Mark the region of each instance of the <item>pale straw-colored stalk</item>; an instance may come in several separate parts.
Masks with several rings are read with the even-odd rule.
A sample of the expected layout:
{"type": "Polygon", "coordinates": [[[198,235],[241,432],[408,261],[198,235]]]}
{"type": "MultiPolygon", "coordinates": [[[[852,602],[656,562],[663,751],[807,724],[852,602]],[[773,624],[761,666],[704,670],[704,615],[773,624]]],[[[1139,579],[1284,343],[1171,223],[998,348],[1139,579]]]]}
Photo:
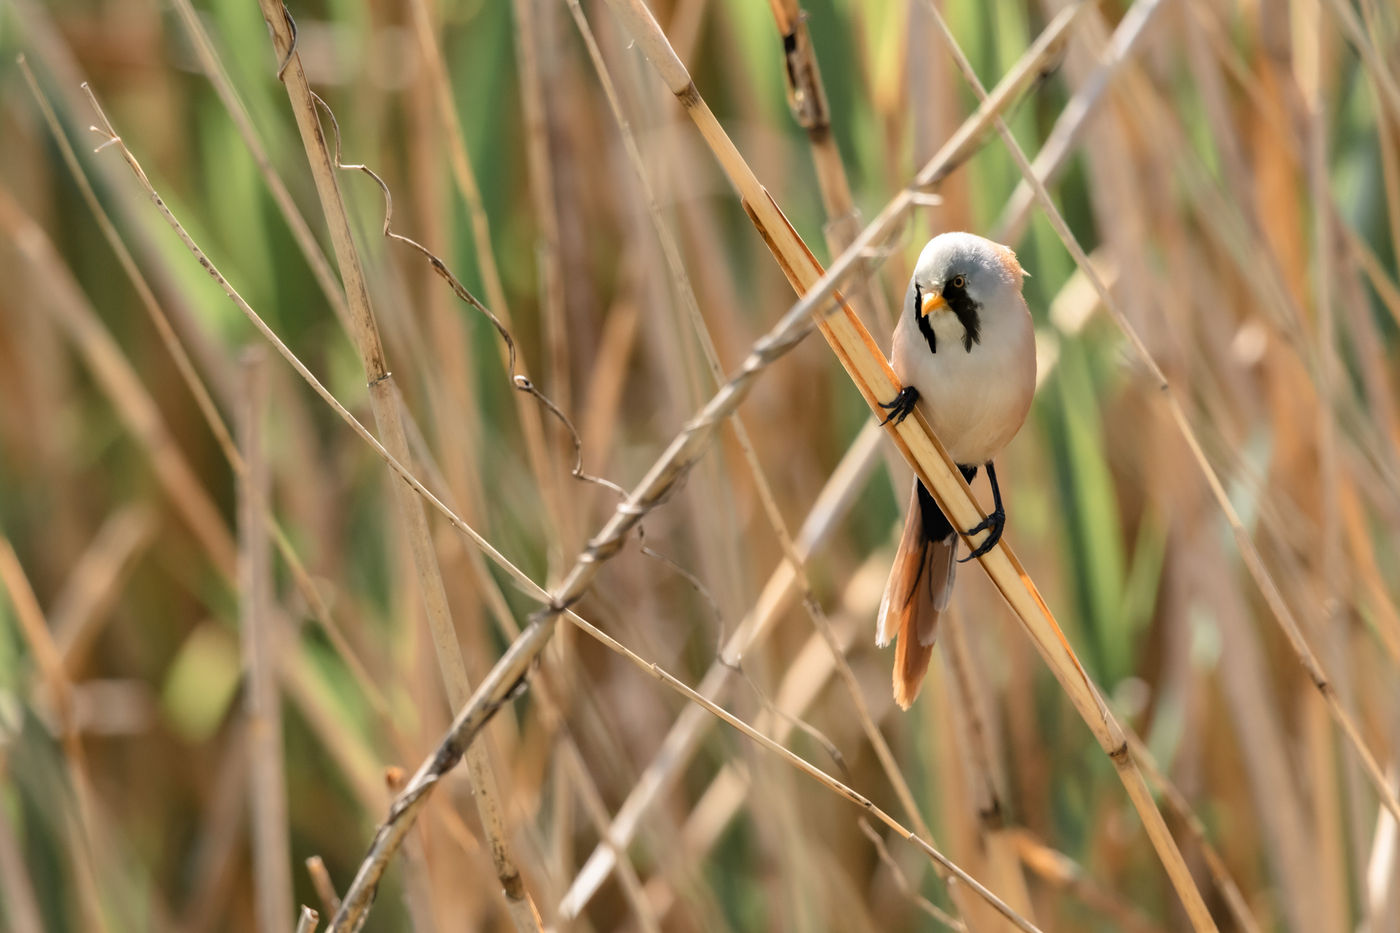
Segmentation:
{"type": "MultiPolygon", "coordinates": [[[[348,306],[352,338],[361,357],[373,412],[387,450],[400,462],[408,463],[409,451],[395,383],[387,363],[369,295],[369,289],[337,178],[338,167],[320,123],[320,114],[300,60],[289,13],[279,0],[258,0],[273,37],[273,46],[281,63],[279,69],[305,149],[338,264],[348,306]]],[[[406,485],[393,483],[394,499],[418,576],[419,592],[451,708],[459,708],[471,693],[423,503],[406,485]]],[[[540,921],[509,850],[499,793],[484,744],[471,752],[467,760],[476,802],[511,918],[518,931],[538,930],[540,921]]]]}
{"type": "MultiPolygon", "coordinates": [[[[863,250],[891,232],[896,222],[916,201],[907,189],[808,290],[801,301],[756,346],[739,372],[675,440],[590,544],[561,585],[552,592],[549,607],[538,615],[484,681],[473,700],[458,716],[438,753],[422,765],[375,838],[341,913],[347,923],[357,922],[388,859],[433,786],[459,758],[479,730],[527,677],[530,663],[548,641],[556,618],[590,586],[602,562],[618,552],[627,534],[697,460],[720,419],[731,413],[747,392],[754,377],[805,334],[807,315],[820,310],[840,279],[849,272],[863,250]]],[[[1031,634],[1113,760],[1195,922],[1203,929],[1214,929],[1209,916],[1129,754],[1124,739],[1030,581],[1002,544],[982,558],[996,582],[1030,628],[1031,634]]],[[[910,419],[890,431],[954,521],[970,528],[981,514],[956,469],[937,446],[922,419],[910,419]]],[[[817,319],[823,329],[849,339],[839,353],[872,408],[899,388],[883,359],[848,310],[839,309],[832,319],[817,319]]],[[[1004,95],[980,111],[920,175],[919,182],[929,184],[968,147],[980,127],[987,124],[1006,100],[1004,95]]],[[[704,108],[679,61],[669,60],[665,69],[684,83],[671,89],[693,108],[704,108]]],[[[1073,18],[1072,12],[1054,23],[1032,51],[1041,55],[1073,18]]],[[[653,55],[668,49],[658,31],[633,36],[653,55]]],[[[742,160],[710,117],[707,125],[716,143],[742,165],[742,160]]],[[[781,215],[764,192],[765,207],[745,198],[751,217],[781,215]]],[[[792,276],[795,262],[806,272],[816,267],[809,254],[793,254],[784,269],[792,276]]],[[[654,26],[645,8],[628,8],[654,26]]],[[[686,688],[687,695],[698,702],[704,699],[686,688]]]]}
{"type": "Polygon", "coordinates": [[[319,920],[319,913],[308,906],[302,905],[295,929],[295,933],[314,933],[317,927],[319,920]]]}
{"type": "MultiPolygon", "coordinates": [[[[647,811],[690,760],[709,721],[698,709],[684,711],[656,753],[653,763],[635,783],[612,823],[612,837],[629,841],[638,830],[642,815],[647,811]]],[[[1113,50],[1067,107],[1056,125],[1057,129],[1069,118],[1073,128],[1062,133],[1063,141],[1055,148],[1053,160],[1043,168],[1037,159],[1037,171],[1053,172],[1072,152],[1070,144],[1106,88],[1109,79],[1136,46],[1159,3],[1155,1],[1137,5],[1125,17],[1114,37],[1113,50]]],[[[722,649],[722,657],[740,658],[767,633],[776,614],[786,609],[797,582],[788,564],[774,572],[750,616],[745,619],[722,649]]],[[[606,878],[615,863],[612,849],[599,845],[574,881],[559,908],[563,916],[577,916],[606,878]]],[[[877,434],[874,424],[868,424],[856,440],[830,482],[818,499],[819,503],[840,486],[836,482],[855,453],[866,450],[877,434]]],[[[699,691],[714,700],[732,672],[718,663],[704,677],[699,691]]],[[[802,561],[825,534],[809,534],[810,521],[798,536],[795,549],[802,561]]],[[[829,510],[814,506],[813,515],[829,515],[829,510]]],[[[1018,216],[1009,205],[1002,216],[1018,216]]],[[[1029,202],[1019,213],[1028,214],[1029,202]]],[[[718,777],[712,787],[724,784],[718,777]]],[[[862,457],[858,462],[865,464],[869,458],[862,457]]]]}
{"type": "Polygon", "coordinates": [[[252,773],[248,785],[256,918],[261,929],[277,930],[294,915],[280,695],[276,660],[282,650],[276,635],[271,548],[260,505],[269,501],[271,483],[264,435],[268,393],[266,348],[259,345],[244,352],[238,421],[239,444],[247,469],[238,486],[238,520],[240,621],[245,682],[244,705],[252,773]]]}
{"type": "Polygon", "coordinates": [[[307,858],[305,862],[305,868],[325,912],[333,915],[339,908],[340,900],[322,858],[318,855],[314,855],[307,858]]]}

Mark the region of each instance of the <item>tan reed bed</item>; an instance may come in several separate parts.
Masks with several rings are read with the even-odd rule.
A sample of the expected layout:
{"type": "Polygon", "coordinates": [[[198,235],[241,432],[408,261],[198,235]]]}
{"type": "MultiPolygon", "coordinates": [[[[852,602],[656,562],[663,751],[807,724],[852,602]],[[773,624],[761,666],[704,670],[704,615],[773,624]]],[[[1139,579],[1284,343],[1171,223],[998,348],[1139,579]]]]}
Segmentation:
{"type": "MultiPolygon", "coordinates": [[[[1400,911],[1393,829],[1400,409],[1395,403],[1400,100],[1385,64],[1397,24],[1375,0],[1287,6],[1285,18],[1198,0],[1075,5],[1064,46],[1023,55],[1063,6],[851,5],[614,4],[536,0],[470,8],[424,0],[347,25],[295,7],[305,79],[336,107],[318,116],[330,168],[369,163],[395,211],[357,174],[332,172],[375,314],[404,444],[380,446],[348,306],[307,210],[318,203],[261,22],[248,5],[180,2],[168,25],[131,0],[98,0],[100,34],[57,8],[16,0],[5,10],[39,75],[0,118],[15,143],[0,150],[0,273],[19,271],[0,306],[0,387],[19,403],[0,412],[0,476],[26,476],[52,511],[36,526],[24,495],[1,497],[7,524],[0,653],[0,925],[213,930],[257,925],[258,894],[292,880],[295,898],[346,924],[367,889],[344,886],[389,795],[423,788],[403,769],[438,744],[454,701],[422,614],[424,553],[436,561],[464,671],[487,692],[528,674],[526,700],[488,710],[501,841],[545,925],[656,928],[1170,929],[1188,922],[1116,788],[1100,732],[1116,722],[1215,918],[1234,929],[1386,929],[1400,911]],[[865,640],[887,559],[883,531],[908,472],[819,344],[786,339],[848,321],[834,294],[811,298],[757,345],[792,288],[833,287],[804,245],[826,242],[841,292],[875,334],[840,346],[871,396],[891,390],[878,368],[888,305],[925,230],[972,228],[1014,244],[1028,268],[1043,355],[1037,412],[1005,457],[1018,551],[1095,682],[1073,704],[1103,722],[1093,748],[994,588],[970,572],[923,703],[895,716],[882,689],[886,662],[865,640]],[[268,493],[235,516],[235,489],[256,479],[224,423],[245,405],[237,362],[247,335],[112,156],[69,153],[64,132],[88,146],[85,70],[202,258],[250,297],[241,309],[322,397],[310,401],[279,366],[269,370],[268,493]],[[489,672],[533,607],[583,586],[573,557],[605,518],[645,525],[549,633],[526,627],[539,664],[489,672]],[[282,655],[244,667],[285,730],[280,764],[220,676],[265,614],[282,655]],[[236,577],[238,543],[265,535],[277,551],[262,601],[236,577]],[[630,487],[681,424],[671,466],[636,489],[669,492],[616,515],[615,479],[630,487]],[[756,385],[728,417],[691,421],[726,372],[756,385]],[[843,257],[866,210],[903,190],[900,218],[843,257]],[[278,771],[287,782],[287,814],[245,802],[278,771]],[[423,499],[447,520],[404,535],[404,500],[423,499]],[[964,51],[980,76],[1013,76],[980,111],[964,51]],[[929,158],[948,158],[936,183],[906,187],[929,158]],[[223,711],[207,738],[187,725],[201,706],[223,711]],[[94,449],[110,469],[64,487],[94,449]],[[41,114],[82,197],[48,151],[41,114]],[[397,237],[410,232],[449,289],[397,237]]],[[[421,798],[370,925],[534,925],[501,891],[500,869],[460,768],[421,798]]],[[[276,896],[282,927],[317,923],[276,896]]],[[[967,510],[971,501],[945,481],[945,505],[967,510]]]]}

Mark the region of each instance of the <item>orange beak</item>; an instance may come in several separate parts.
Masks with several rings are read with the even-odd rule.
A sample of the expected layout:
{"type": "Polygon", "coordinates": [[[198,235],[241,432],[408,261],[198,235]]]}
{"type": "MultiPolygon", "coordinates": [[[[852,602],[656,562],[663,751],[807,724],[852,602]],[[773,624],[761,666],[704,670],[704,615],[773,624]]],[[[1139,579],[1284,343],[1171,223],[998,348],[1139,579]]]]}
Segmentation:
{"type": "Polygon", "coordinates": [[[948,304],[945,298],[940,293],[934,292],[930,292],[923,295],[920,311],[921,316],[926,316],[933,312],[945,310],[948,310],[948,304]]]}

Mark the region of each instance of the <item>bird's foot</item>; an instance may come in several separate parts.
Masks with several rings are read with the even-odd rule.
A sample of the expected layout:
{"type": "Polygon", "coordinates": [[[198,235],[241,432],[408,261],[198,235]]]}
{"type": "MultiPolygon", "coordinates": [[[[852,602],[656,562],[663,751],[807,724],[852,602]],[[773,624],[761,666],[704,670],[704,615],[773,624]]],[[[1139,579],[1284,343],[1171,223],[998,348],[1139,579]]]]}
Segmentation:
{"type": "Polygon", "coordinates": [[[979,557],[991,550],[999,541],[1002,536],[1006,520],[1005,510],[998,507],[981,522],[964,534],[969,537],[983,531],[987,531],[988,535],[967,557],[959,559],[959,562],[967,562],[979,557]]]}
{"type": "Polygon", "coordinates": [[[916,406],[919,398],[918,390],[912,386],[906,385],[899,392],[894,399],[887,403],[883,402],[878,403],[881,408],[891,412],[880,422],[881,426],[892,422],[897,425],[907,418],[916,406]]]}

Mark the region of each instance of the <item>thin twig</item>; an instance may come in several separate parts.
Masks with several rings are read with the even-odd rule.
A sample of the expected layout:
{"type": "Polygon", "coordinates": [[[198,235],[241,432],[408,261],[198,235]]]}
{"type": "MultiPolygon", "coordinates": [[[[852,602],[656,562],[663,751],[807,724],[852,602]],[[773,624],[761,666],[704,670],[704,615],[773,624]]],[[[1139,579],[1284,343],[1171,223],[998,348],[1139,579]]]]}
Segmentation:
{"type": "Polygon", "coordinates": [[[319,913],[315,910],[308,906],[302,905],[298,921],[295,929],[295,933],[314,933],[319,922],[319,913]]]}
{"type": "MultiPolygon", "coordinates": [[[[432,89],[434,105],[446,144],[452,179],[466,206],[478,268],[484,283],[486,302],[508,330],[512,328],[512,315],[493,248],[491,225],[485,210],[453,95],[451,80],[438,44],[438,27],[433,21],[427,0],[412,0],[410,6],[413,28],[432,89]]],[[[529,461],[537,483],[543,489],[549,481],[545,438],[539,410],[524,398],[516,395],[517,413],[529,461]]],[[[511,364],[505,356],[506,346],[502,344],[502,361],[509,372],[529,375],[522,363],[511,364]]],[[[547,514],[554,515],[552,507],[547,514]]]]}
{"type": "Polygon", "coordinates": [[[364,163],[347,163],[342,160],[342,142],[339,124],[333,112],[323,99],[313,93],[313,101],[331,122],[334,142],[333,159],[336,168],[343,171],[359,172],[370,178],[380,189],[385,204],[380,233],[386,238],[410,247],[426,259],[435,273],[446,282],[456,297],[486,317],[499,336],[505,348],[508,377],[513,388],[534,399],[562,425],[569,435],[573,449],[573,462],[569,473],[577,480],[601,486],[619,495],[625,495],[625,490],[612,481],[583,471],[582,442],[575,426],[561,408],[539,389],[521,368],[516,341],[503,320],[468,290],[439,256],[417,241],[392,229],[393,199],[391,189],[378,173],[364,163]]]}
{"type": "Polygon", "coordinates": [[[904,896],[935,921],[951,930],[966,931],[967,927],[963,922],[951,916],[918,893],[890,853],[881,836],[867,820],[861,818],[858,822],[861,831],[872,843],[880,860],[887,868],[896,886],[904,896]]]}
{"type": "Polygon", "coordinates": [[[340,899],[336,892],[323,860],[318,854],[306,858],[305,866],[322,907],[325,912],[333,915],[340,907],[340,899]]]}

